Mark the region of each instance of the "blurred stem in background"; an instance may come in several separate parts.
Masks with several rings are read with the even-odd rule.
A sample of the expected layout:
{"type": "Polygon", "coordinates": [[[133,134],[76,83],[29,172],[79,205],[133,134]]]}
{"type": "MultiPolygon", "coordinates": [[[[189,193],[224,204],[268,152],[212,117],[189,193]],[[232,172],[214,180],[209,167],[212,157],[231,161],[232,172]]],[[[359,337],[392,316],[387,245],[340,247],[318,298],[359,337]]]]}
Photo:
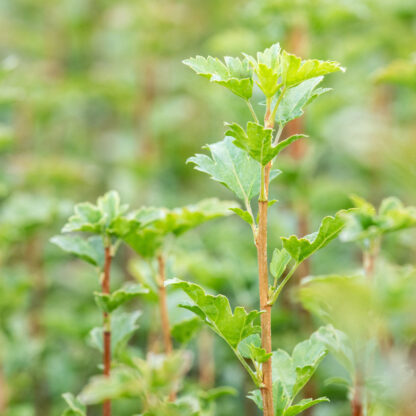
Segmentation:
{"type": "Polygon", "coordinates": [[[167,355],[171,354],[173,349],[171,336],[167,302],[167,297],[165,284],[166,276],[166,267],[164,255],[160,253],[157,257],[158,267],[158,278],[159,302],[159,308],[161,324],[164,346],[164,350],[167,355]]]}
{"type": "MultiPolygon", "coordinates": [[[[30,318],[30,327],[31,337],[37,340],[44,340],[45,333],[42,321],[42,312],[44,305],[47,287],[46,289],[45,275],[43,268],[43,261],[42,257],[43,243],[36,235],[27,242],[25,256],[28,268],[31,274],[33,281],[33,288],[31,300],[31,305],[29,314],[30,318]]],[[[45,379],[44,366],[39,366],[38,370],[34,372],[33,376],[34,380],[34,393],[35,412],[36,416],[44,416],[49,415],[50,404],[47,383],[45,379]]],[[[38,360],[42,361],[42,355],[38,355],[38,360]]]]}
{"type": "Polygon", "coordinates": [[[211,331],[205,328],[200,332],[198,339],[198,358],[199,378],[199,382],[202,388],[207,390],[214,387],[215,383],[215,371],[214,348],[214,337],[211,331]]]}
{"type": "MultiPolygon", "coordinates": [[[[108,312],[103,312],[103,358],[104,374],[106,377],[110,377],[111,367],[111,321],[110,316],[108,312]]],[[[105,252],[105,260],[104,267],[101,284],[102,284],[102,293],[110,295],[110,275],[112,259],[113,256],[112,249],[110,242],[104,240],[105,252]]],[[[106,399],[103,403],[103,416],[111,416],[111,401],[106,399]]]]}

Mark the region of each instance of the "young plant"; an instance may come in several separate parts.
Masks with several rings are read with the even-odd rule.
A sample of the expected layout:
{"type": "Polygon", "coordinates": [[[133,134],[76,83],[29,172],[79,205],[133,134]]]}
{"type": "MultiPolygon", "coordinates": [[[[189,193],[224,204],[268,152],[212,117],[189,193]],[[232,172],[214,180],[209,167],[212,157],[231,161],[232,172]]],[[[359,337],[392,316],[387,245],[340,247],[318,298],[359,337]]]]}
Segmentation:
{"type": "MultiPolygon", "coordinates": [[[[81,203],[76,205],[74,215],[70,217],[66,225],[62,228],[62,233],[88,233],[93,235],[86,238],[78,234],[60,235],[54,237],[50,240],[64,250],[80,258],[96,267],[101,286],[101,292],[94,292],[96,302],[103,314],[103,327],[95,328],[91,333],[92,343],[103,353],[103,373],[105,377],[110,378],[112,360],[112,349],[118,348],[119,344],[126,341],[126,336],[130,334],[136,329],[135,322],[139,315],[138,313],[117,315],[112,326],[111,316],[116,309],[127,301],[149,291],[140,284],[127,285],[111,293],[110,281],[111,265],[122,237],[131,230],[143,227],[149,220],[139,215],[126,217],[127,205],[121,205],[119,196],[116,192],[112,191],[99,198],[96,205],[89,203],[81,203]],[[112,327],[117,330],[112,337],[112,327]]],[[[108,399],[103,404],[103,416],[111,416],[111,403],[108,399]]],[[[75,403],[71,398],[73,396],[64,396],[73,412],[75,403]]]]}
{"type": "MultiPolygon", "coordinates": [[[[199,203],[169,210],[165,208],[143,208],[137,212],[150,212],[152,216],[153,220],[148,222],[145,227],[135,229],[125,235],[123,239],[132,249],[151,264],[156,262],[157,266],[157,272],[154,276],[154,283],[157,288],[157,293],[159,304],[159,311],[162,330],[164,349],[165,353],[169,355],[173,350],[169,316],[168,311],[167,296],[165,284],[166,278],[166,255],[169,237],[176,237],[197,226],[207,221],[227,215],[231,214],[230,208],[235,210],[236,204],[230,201],[220,201],[217,199],[214,198],[201,201],[199,203]]],[[[175,392],[171,392],[171,398],[175,399],[175,392]]],[[[183,323],[181,329],[183,332],[185,323],[183,323]]],[[[149,291],[153,287],[149,285],[149,291]]],[[[192,326],[192,321],[188,323],[192,326]]]]}
{"type": "Polygon", "coordinates": [[[227,129],[224,140],[207,146],[212,156],[198,154],[189,160],[197,169],[210,175],[212,179],[221,183],[231,190],[242,202],[245,209],[235,208],[235,212],[250,225],[257,251],[260,311],[245,312],[240,306],[232,313],[228,300],[221,296],[216,297],[206,294],[202,288],[191,283],[175,281],[171,284],[183,289],[195,303],[186,307],[199,316],[228,343],[261,392],[261,405],[265,416],[272,416],[276,414],[295,415],[304,409],[279,396],[273,401],[273,387],[278,381],[273,375],[271,317],[271,308],[285,285],[299,265],[312,254],[326,245],[338,235],[344,225],[341,215],[324,218],[318,233],[299,239],[294,236],[283,240],[283,248],[275,251],[270,267],[274,278],[273,284],[269,285],[269,270],[267,246],[267,221],[268,207],[277,201],[269,199],[269,184],[280,172],[272,168],[279,153],[293,142],[307,136],[299,134],[280,140],[284,126],[291,120],[302,115],[305,106],[318,96],[329,90],[318,87],[324,76],[344,69],[337,63],[330,61],[304,60],[281,49],[277,43],[254,57],[244,54],[243,58],[225,57],[224,62],[212,57],[205,58],[198,55],[183,62],[197,73],[226,88],[245,101],[253,119],[243,127],[235,123],[226,124],[227,129]],[[238,347],[247,337],[260,333],[261,345],[250,344],[249,349],[254,369],[248,365],[238,347]],[[265,99],[265,110],[261,119],[251,102],[255,83],[265,99]],[[279,285],[279,281],[290,262],[293,266],[279,285]],[[252,202],[253,197],[258,197],[257,216],[254,212],[252,202]],[[260,316],[261,328],[253,323],[260,316]]]}
{"type": "Polygon", "coordinates": [[[358,244],[362,251],[363,255],[363,267],[365,274],[369,277],[373,276],[376,260],[379,252],[382,239],[384,235],[401,230],[416,227],[416,207],[405,207],[399,199],[394,197],[387,198],[382,201],[378,210],[369,202],[357,196],[350,197],[356,207],[347,214],[347,225],[340,236],[341,240],[347,242],[354,242],[358,244]]]}
{"type": "Polygon", "coordinates": [[[332,275],[311,277],[305,280],[300,291],[300,299],[305,308],[331,325],[318,331],[318,336],[348,373],[348,379],[335,379],[335,383],[340,383],[348,387],[352,416],[364,416],[374,404],[370,397],[368,385],[374,384],[371,363],[378,352],[377,345],[383,354],[386,334],[390,344],[392,334],[386,333],[386,329],[381,323],[389,305],[380,306],[381,296],[377,296],[378,285],[374,279],[376,262],[379,254],[383,237],[387,234],[397,231],[416,227],[416,207],[404,207],[401,201],[393,197],[386,198],[382,201],[378,210],[370,203],[359,197],[353,196],[354,208],[344,214],[346,224],[340,235],[341,240],[358,244],[363,254],[363,274],[352,276],[332,275]],[[350,299],[344,306],[343,299],[350,299]]]}
{"type": "MultiPolygon", "coordinates": [[[[163,208],[142,208],[127,214],[127,206],[120,204],[118,193],[110,192],[98,200],[97,205],[82,203],[75,206],[75,213],[64,227],[62,232],[89,232],[95,235],[85,238],[77,234],[61,235],[52,238],[52,242],[67,251],[83,259],[96,267],[101,280],[102,291],[94,293],[95,300],[103,313],[103,327],[94,328],[90,334],[90,344],[103,353],[103,375],[94,377],[76,398],[69,393],[63,396],[69,407],[65,414],[86,415],[86,405],[103,403],[103,416],[111,415],[111,401],[127,397],[139,399],[141,408],[145,415],[163,415],[170,416],[183,414],[196,415],[195,404],[188,404],[184,398],[176,400],[176,393],[191,360],[182,352],[173,352],[167,305],[165,282],[165,260],[166,240],[169,235],[177,236],[208,220],[231,214],[230,208],[236,207],[236,203],[214,199],[203,200],[197,204],[171,210],[163,208]],[[116,309],[127,301],[142,294],[148,293],[153,289],[152,285],[133,284],[126,285],[114,292],[110,291],[110,272],[111,262],[122,240],[147,260],[157,262],[158,270],[154,278],[158,296],[165,355],[148,354],[148,361],[122,353],[126,342],[137,328],[136,322],[140,315],[140,311],[129,313],[113,313],[116,309]]],[[[229,388],[200,397],[197,407],[208,405],[218,395],[231,393],[229,388]]],[[[189,322],[183,322],[176,332],[189,332],[189,322]]]]}

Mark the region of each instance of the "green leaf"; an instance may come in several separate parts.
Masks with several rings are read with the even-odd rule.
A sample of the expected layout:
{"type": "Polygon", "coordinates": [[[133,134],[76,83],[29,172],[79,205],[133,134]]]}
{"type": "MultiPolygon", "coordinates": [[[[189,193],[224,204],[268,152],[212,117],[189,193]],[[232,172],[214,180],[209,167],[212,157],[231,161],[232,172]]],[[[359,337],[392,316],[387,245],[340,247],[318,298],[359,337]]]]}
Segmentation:
{"type": "Polygon", "coordinates": [[[70,232],[79,231],[95,233],[100,233],[102,229],[102,212],[95,206],[88,202],[84,202],[76,205],[74,209],[75,214],[69,218],[68,222],[63,226],[62,232],[70,232]]]}
{"type": "Polygon", "coordinates": [[[154,222],[153,226],[164,234],[172,233],[175,235],[179,235],[201,224],[210,220],[230,215],[230,208],[234,208],[238,205],[232,201],[221,201],[216,198],[211,198],[209,199],[205,199],[195,204],[169,210],[164,210],[164,216],[154,222]]]}
{"type": "MultiPolygon", "coordinates": [[[[272,353],[273,398],[276,415],[286,415],[286,412],[290,409],[294,399],[310,379],[327,353],[325,346],[312,334],[311,338],[302,342],[295,347],[291,356],[286,352],[280,349],[272,353]]],[[[255,390],[248,396],[262,409],[261,395],[259,390],[255,390]]],[[[291,410],[293,412],[296,408],[291,410]]]]}
{"type": "Polygon", "coordinates": [[[260,334],[254,334],[247,337],[241,341],[238,345],[238,350],[241,355],[245,358],[250,358],[251,355],[250,346],[260,347],[261,345],[261,339],[259,335],[260,334]]]}
{"type": "Polygon", "coordinates": [[[353,375],[355,371],[355,365],[354,354],[348,338],[344,332],[334,328],[331,324],[321,328],[313,334],[313,338],[324,345],[325,347],[338,361],[348,372],[351,375],[353,375]]]}
{"type": "Polygon", "coordinates": [[[99,292],[94,292],[95,301],[102,311],[110,313],[126,302],[130,300],[143,294],[149,293],[149,289],[140,284],[128,284],[123,287],[110,294],[106,294],[99,292]]]}
{"type": "Polygon", "coordinates": [[[179,343],[184,344],[188,343],[196,334],[200,330],[202,325],[202,320],[198,317],[192,317],[194,318],[187,319],[173,325],[171,329],[171,334],[179,343]]]}
{"type": "Polygon", "coordinates": [[[245,54],[244,55],[254,69],[258,79],[256,82],[259,87],[265,95],[266,97],[270,97],[274,96],[281,85],[279,82],[280,70],[280,45],[277,43],[268,48],[264,50],[266,51],[257,53],[257,59],[245,54]]]}
{"type": "Polygon", "coordinates": [[[68,410],[67,408],[62,415],[63,416],[86,416],[86,406],[82,403],[71,393],[66,393],[62,395],[68,406],[68,410]]]}
{"type": "Polygon", "coordinates": [[[162,246],[163,242],[164,235],[158,229],[152,228],[141,229],[130,233],[122,237],[123,241],[127,244],[137,253],[141,256],[145,258],[150,258],[154,257],[158,249],[162,246]]]}
{"type": "Polygon", "coordinates": [[[121,238],[138,253],[145,258],[149,258],[153,257],[158,249],[162,246],[165,236],[170,233],[178,236],[193,228],[194,228],[205,222],[231,214],[230,209],[239,205],[233,201],[221,201],[216,198],[205,199],[195,204],[169,210],[165,208],[149,208],[143,209],[134,214],[134,218],[140,224],[140,228],[134,228],[130,231],[124,234],[121,238]]]}
{"type": "Polygon", "coordinates": [[[279,153],[292,143],[297,140],[302,138],[306,138],[309,137],[303,134],[295,134],[281,141],[276,145],[274,149],[275,149],[276,155],[279,153]]]}
{"type": "Polygon", "coordinates": [[[389,65],[376,73],[375,76],[375,80],[378,82],[382,82],[406,86],[411,88],[416,89],[416,59],[410,59],[406,60],[402,59],[394,61],[389,65]]]}
{"type": "Polygon", "coordinates": [[[116,191],[110,191],[103,196],[98,198],[97,205],[86,202],[77,204],[74,209],[75,214],[71,216],[63,228],[61,232],[73,232],[77,231],[84,232],[89,232],[99,234],[111,234],[117,236],[122,233],[126,232],[127,224],[129,228],[134,226],[138,227],[139,223],[134,219],[130,219],[123,217],[129,206],[120,204],[120,197],[116,191]]]}
{"type": "Polygon", "coordinates": [[[291,259],[291,257],[289,253],[284,249],[278,250],[280,249],[275,249],[273,253],[272,260],[270,264],[270,271],[274,278],[277,280],[279,279],[285,270],[291,259]]]}
{"type": "Polygon", "coordinates": [[[87,239],[83,239],[82,237],[75,235],[58,235],[51,238],[50,242],[58,246],[63,250],[76,256],[95,266],[102,268],[104,263],[104,247],[101,237],[91,237],[87,239]]]}
{"type": "MultiPolygon", "coordinates": [[[[355,205],[355,209],[350,209],[346,215],[346,226],[340,236],[342,241],[355,241],[357,242],[374,240],[380,236],[405,229],[416,227],[416,207],[405,207],[399,199],[394,197],[390,197],[383,200],[380,205],[378,212],[374,206],[364,199],[354,195],[350,197],[355,205]]],[[[365,243],[367,249],[369,243],[365,243]]]]}
{"type": "Polygon", "coordinates": [[[290,88],[297,85],[306,80],[339,71],[345,71],[345,69],[341,67],[339,63],[334,61],[322,61],[314,59],[312,60],[303,60],[295,55],[283,51],[281,55],[281,72],[282,82],[285,88],[290,88]]]}
{"type": "Polygon", "coordinates": [[[247,125],[246,132],[242,127],[236,123],[226,125],[230,128],[227,130],[226,135],[234,138],[233,144],[244,150],[254,159],[264,166],[271,160],[274,158],[275,154],[272,145],[272,139],[273,129],[267,128],[253,122],[248,122],[247,125]]]}
{"type": "Polygon", "coordinates": [[[339,235],[345,225],[345,215],[346,211],[339,211],[334,217],[328,216],[323,219],[319,228],[318,232],[308,235],[300,239],[293,235],[288,238],[282,237],[283,246],[295,261],[299,263],[303,261],[314,253],[327,245],[339,235]]]}
{"type": "Polygon", "coordinates": [[[183,63],[199,74],[207,78],[212,82],[217,83],[225,87],[235,94],[247,100],[251,98],[253,86],[252,72],[246,59],[242,60],[235,57],[224,57],[225,63],[221,62],[218,58],[197,56],[197,57],[184,60],[183,63]]]}
{"type": "Polygon", "coordinates": [[[307,80],[296,86],[286,91],[277,109],[275,119],[277,123],[283,126],[290,121],[303,115],[303,108],[319,96],[332,90],[329,88],[316,88],[322,82],[323,78],[322,76],[307,80]]]}
{"type": "Polygon", "coordinates": [[[236,389],[232,387],[226,386],[222,386],[214,388],[207,390],[203,390],[199,392],[198,393],[199,398],[204,401],[209,402],[215,401],[217,399],[222,396],[227,395],[237,396],[238,393],[236,389]]]}
{"type": "Polygon", "coordinates": [[[121,205],[120,198],[119,194],[115,191],[110,191],[103,196],[98,198],[97,202],[97,206],[103,215],[104,221],[105,219],[106,227],[110,225],[112,221],[124,214],[128,210],[128,205],[121,205]]]}
{"type": "Polygon", "coordinates": [[[267,353],[265,349],[251,345],[250,346],[250,358],[254,361],[259,363],[263,363],[269,360],[272,355],[272,353],[267,353]]]}
{"type": "MultiPolygon", "coordinates": [[[[124,347],[133,334],[139,327],[137,324],[137,320],[141,315],[141,311],[135,311],[131,313],[120,313],[114,314],[111,318],[111,348],[116,356],[124,347]]],[[[89,345],[96,348],[101,352],[103,352],[103,334],[104,330],[103,327],[94,327],[89,334],[89,345]]]]}
{"type": "Polygon", "coordinates": [[[294,135],[280,142],[276,145],[272,145],[272,136],[273,130],[264,128],[263,126],[253,122],[248,122],[246,132],[238,123],[228,124],[229,129],[225,134],[234,138],[233,144],[247,152],[251,157],[263,166],[267,165],[281,151],[290,144],[297,139],[306,137],[308,137],[302,134],[294,135]]]}
{"type": "Polygon", "coordinates": [[[303,280],[298,294],[304,308],[325,322],[332,324],[346,333],[357,353],[359,353],[359,347],[376,333],[379,325],[379,316],[385,312],[381,306],[379,301],[368,279],[361,274],[353,276],[331,275],[315,276],[309,277],[303,280]]]}
{"type": "MultiPolygon", "coordinates": [[[[248,202],[260,193],[260,169],[258,163],[247,155],[244,151],[234,146],[230,137],[226,137],[224,140],[207,146],[211,153],[211,157],[206,155],[198,154],[188,159],[187,163],[192,163],[196,165],[196,169],[210,175],[212,179],[221,183],[232,191],[241,200],[248,202]]],[[[270,181],[278,175],[279,171],[275,170],[271,172],[270,181]]]]}
{"type": "Polygon", "coordinates": [[[285,410],[284,416],[295,416],[307,409],[320,403],[325,402],[329,402],[329,399],[326,397],[322,397],[317,399],[313,400],[310,398],[301,400],[301,401],[294,405],[289,407],[286,411],[285,410]]]}
{"type": "Polygon", "coordinates": [[[310,379],[323,359],[327,354],[327,350],[325,346],[318,338],[314,337],[315,333],[309,339],[297,344],[293,351],[292,356],[293,364],[296,371],[296,381],[293,387],[293,398],[297,395],[310,379]]]}
{"type": "Polygon", "coordinates": [[[327,379],[326,379],[324,384],[326,385],[324,386],[334,385],[332,384],[343,386],[348,388],[351,387],[351,381],[345,378],[341,377],[331,377],[327,379]]]}
{"type": "Polygon", "coordinates": [[[242,340],[238,345],[238,350],[241,355],[245,358],[247,358],[258,363],[262,363],[268,361],[272,354],[273,353],[267,353],[265,349],[261,348],[261,340],[259,334],[254,334],[242,340]]]}
{"type": "MultiPolygon", "coordinates": [[[[80,393],[79,398],[82,402],[88,405],[97,404],[102,402],[107,399],[114,400],[124,398],[139,398],[141,401],[141,409],[152,412],[162,409],[170,392],[174,389],[176,390],[184,375],[190,366],[190,359],[185,353],[176,351],[168,356],[149,354],[146,360],[141,359],[133,356],[128,365],[120,365],[112,369],[110,377],[100,376],[93,377],[80,393]]],[[[166,416],[171,414],[166,412],[166,416]]]]}
{"type": "Polygon", "coordinates": [[[252,216],[249,212],[244,210],[240,208],[230,208],[230,210],[234,212],[250,225],[254,225],[254,220],[252,216]]]}
{"type": "Polygon", "coordinates": [[[259,325],[254,325],[254,321],[258,318],[261,312],[254,310],[247,313],[243,307],[236,307],[233,313],[231,309],[228,299],[222,295],[213,296],[208,294],[198,285],[189,282],[173,279],[165,283],[166,284],[183,290],[190,298],[194,303],[180,306],[193,312],[198,316],[230,345],[235,350],[240,342],[245,338],[260,331],[259,325]]]}

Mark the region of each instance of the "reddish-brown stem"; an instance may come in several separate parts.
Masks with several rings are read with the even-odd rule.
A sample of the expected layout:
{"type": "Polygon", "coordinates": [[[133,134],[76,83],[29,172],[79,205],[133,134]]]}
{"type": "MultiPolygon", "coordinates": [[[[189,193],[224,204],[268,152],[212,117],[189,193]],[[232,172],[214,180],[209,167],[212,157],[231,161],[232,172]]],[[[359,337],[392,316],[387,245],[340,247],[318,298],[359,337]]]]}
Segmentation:
{"type": "MultiPolygon", "coordinates": [[[[271,325],[271,306],[269,303],[268,261],[267,256],[267,221],[268,199],[268,186],[271,166],[271,162],[265,167],[264,178],[264,185],[263,200],[261,197],[258,203],[259,211],[259,216],[258,229],[256,237],[256,242],[258,263],[259,285],[260,309],[264,312],[261,316],[261,338],[262,346],[269,354],[272,350],[271,325]]],[[[263,380],[261,390],[264,416],[274,416],[273,405],[272,382],[272,364],[271,359],[262,364],[263,380]]]]}
{"type": "MultiPolygon", "coordinates": [[[[107,312],[103,312],[103,324],[104,328],[103,335],[103,343],[104,349],[103,358],[104,372],[104,376],[108,377],[110,376],[111,362],[111,323],[109,314],[107,312]]],[[[102,293],[106,294],[110,294],[110,273],[112,258],[111,248],[109,245],[105,247],[105,260],[103,273],[101,285],[102,285],[102,293]]],[[[103,402],[103,416],[111,416],[111,400],[107,400],[103,402]]]]}
{"type": "MultiPolygon", "coordinates": [[[[165,284],[166,277],[165,268],[165,260],[162,254],[159,254],[157,257],[159,273],[158,277],[159,297],[159,305],[161,322],[163,339],[165,352],[168,356],[171,354],[173,349],[171,336],[170,331],[170,327],[168,311],[167,302],[167,296],[165,284]]],[[[169,397],[171,401],[176,400],[176,394],[173,390],[169,397]]]]}
{"type": "Polygon", "coordinates": [[[355,380],[353,393],[351,401],[351,412],[352,416],[363,416],[363,410],[360,380],[361,379],[357,376],[355,380]]]}

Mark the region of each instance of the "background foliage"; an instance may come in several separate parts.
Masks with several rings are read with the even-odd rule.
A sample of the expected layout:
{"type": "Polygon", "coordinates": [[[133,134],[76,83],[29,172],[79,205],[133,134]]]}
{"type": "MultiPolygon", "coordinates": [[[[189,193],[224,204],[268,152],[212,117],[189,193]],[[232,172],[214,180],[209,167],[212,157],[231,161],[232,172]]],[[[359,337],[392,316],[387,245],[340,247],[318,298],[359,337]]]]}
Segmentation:
{"type": "MultiPolygon", "coordinates": [[[[338,60],[347,70],[346,74],[325,80],[322,86],[336,90],[320,98],[296,127],[310,136],[306,144],[285,151],[282,162],[285,173],[271,184],[279,200],[270,210],[270,248],[277,247],[280,236],[317,229],[321,217],[351,206],[350,193],[361,195],[376,205],[387,195],[397,196],[407,205],[416,205],[416,75],[414,64],[416,33],[416,2],[409,0],[341,0],[171,1],[43,0],[3,0],[0,4],[0,258],[0,413],[8,416],[57,415],[64,407],[62,392],[79,390],[100,364],[93,349],[84,346],[88,333],[100,320],[92,295],[98,283],[93,269],[63,253],[47,241],[59,231],[76,202],[94,200],[109,189],[117,189],[129,206],[151,205],[172,207],[191,204],[210,196],[230,197],[229,193],[184,163],[204,145],[222,139],[224,129],[221,119],[245,121],[249,111],[226,90],[191,74],[181,61],[193,55],[236,55],[243,51],[252,54],[279,40],[284,48],[303,57],[338,60]]],[[[168,267],[168,277],[180,276],[227,295],[232,304],[257,308],[256,253],[250,241],[250,229],[235,218],[217,220],[177,238],[168,267]]],[[[301,270],[273,315],[274,346],[291,351],[296,343],[311,336],[315,320],[302,309],[296,287],[301,277],[310,274],[352,272],[361,267],[360,250],[355,245],[336,241],[301,270]]],[[[198,381],[202,386],[229,385],[240,391],[241,400],[225,396],[216,410],[216,415],[256,414],[252,404],[242,397],[248,381],[222,341],[204,332],[189,346],[194,356],[188,388],[198,381]]],[[[381,296],[398,306],[387,319],[401,344],[411,351],[416,328],[411,318],[415,308],[405,296],[415,290],[409,280],[393,277],[399,272],[393,264],[415,264],[415,232],[388,234],[383,242],[381,270],[386,279],[381,296]]],[[[329,358],[323,364],[314,387],[333,401],[318,408],[319,415],[348,415],[349,411],[345,388],[327,387],[322,382],[339,364],[329,358]]],[[[134,301],[132,308],[141,308],[140,329],[130,343],[140,356],[148,346],[155,351],[160,349],[151,302],[134,301]]],[[[131,251],[123,248],[114,266],[115,286],[143,275],[143,265],[131,251]]],[[[181,295],[175,293],[169,298],[173,323],[185,317],[177,307],[181,295]]],[[[129,412],[128,400],[117,411],[129,412]]]]}

